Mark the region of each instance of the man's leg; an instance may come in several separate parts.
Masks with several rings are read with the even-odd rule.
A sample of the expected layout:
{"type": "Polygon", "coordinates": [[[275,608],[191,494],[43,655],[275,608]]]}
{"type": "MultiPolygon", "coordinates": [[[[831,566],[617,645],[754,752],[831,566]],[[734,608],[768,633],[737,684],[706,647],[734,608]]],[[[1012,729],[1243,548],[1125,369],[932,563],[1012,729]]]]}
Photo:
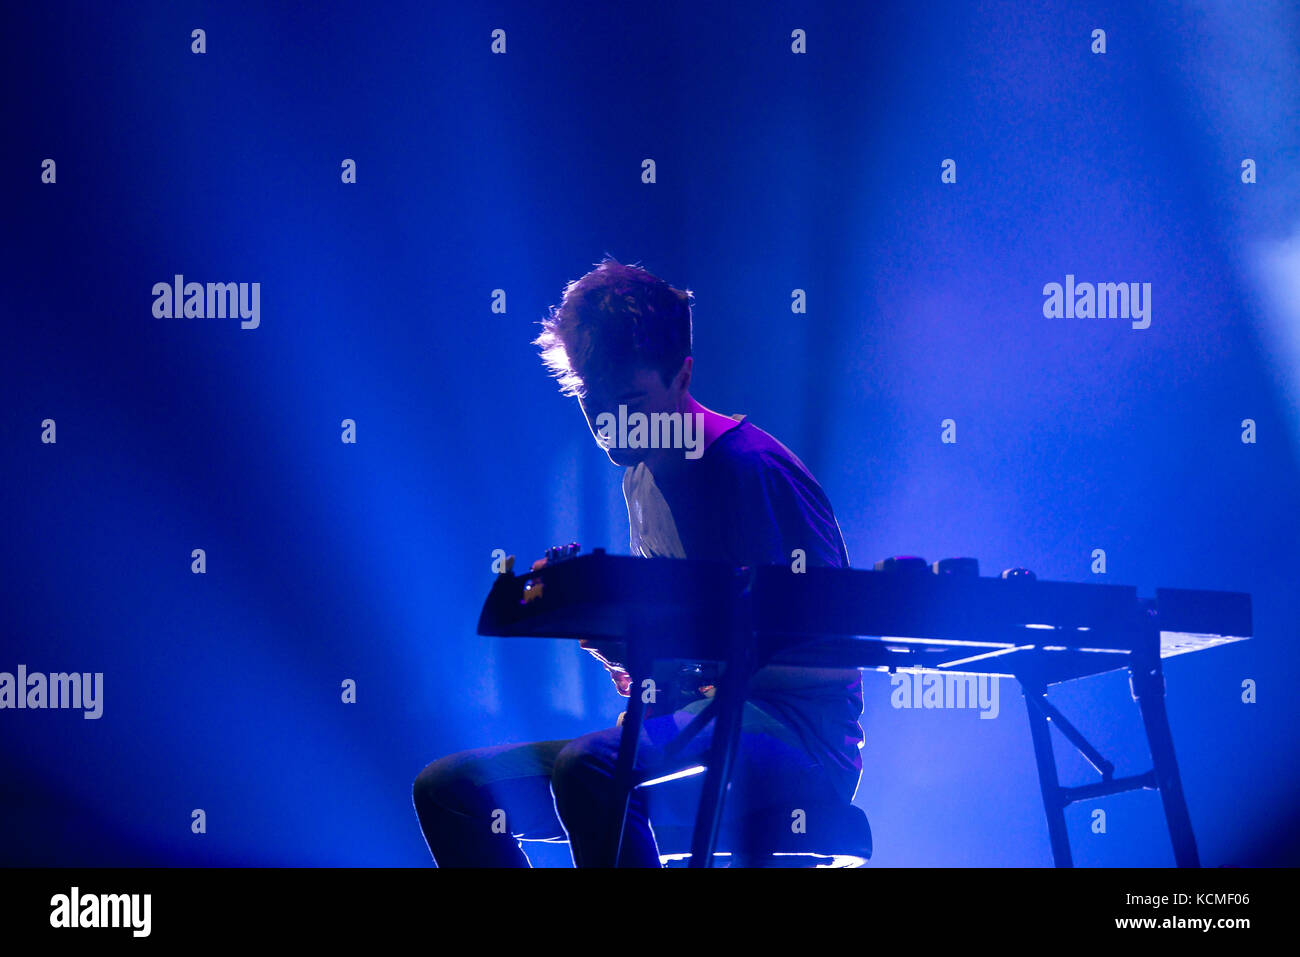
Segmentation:
{"type": "Polygon", "coordinates": [[[565,834],[556,813],[550,782],[556,758],[569,741],[558,740],[469,750],[442,758],[425,767],[414,783],[413,800],[426,842],[438,867],[530,867],[529,861],[521,849],[519,840],[564,840],[565,834]]]}
{"type": "MultiPolygon", "coordinates": [[[[842,800],[840,782],[803,748],[793,730],[752,703],[745,706],[730,787],[724,799],[724,828],[746,810],[788,805],[795,808],[810,799],[842,800]]],[[[585,735],[568,742],[555,758],[551,783],[557,811],[569,837],[575,865],[581,867],[608,860],[613,836],[610,809],[613,805],[612,780],[622,729],[612,728],[585,735]]],[[[693,825],[703,778],[702,774],[632,791],[619,866],[660,867],[659,854],[652,832],[652,824],[693,825]]],[[[667,774],[701,764],[707,759],[714,726],[712,722],[687,745],[670,765],[664,760],[664,747],[707,702],[698,702],[695,706],[644,722],[636,768],[642,773],[667,774]]]]}

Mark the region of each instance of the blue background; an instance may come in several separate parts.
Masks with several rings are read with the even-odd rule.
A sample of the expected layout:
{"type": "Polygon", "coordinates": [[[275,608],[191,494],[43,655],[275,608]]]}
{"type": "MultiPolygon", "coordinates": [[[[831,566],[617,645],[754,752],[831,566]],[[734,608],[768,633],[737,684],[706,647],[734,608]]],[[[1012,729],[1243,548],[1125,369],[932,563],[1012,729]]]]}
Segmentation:
{"type": "MultiPolygon", "coordinates": [[[[409,794],[414,775],[434,757],[470,746],[572,736],[610,724],[622,705],[603,670],[570,643],[488,639],[473,634],[496,547],[529,559],[559,540],[628,550],[619,479],[528,343],[559,291],[608,252],[696,293],[694,395],[722,413],[744,412],[800,455],[832,499],[855,566],[892,554],[977,555],[985,575],[1020,564],[1049,579],[1250,591],[1256,640],[1168,662],[1170,718],[1203,864],[1297,864],[1297,571],[1300,567],[1300,17],[1292,3],[1039,4],[504,4],[27,4],[6,13],[4,71],[3,450],[1,670],[104,672],[104,717],[57,711],[0,712],[0,864],[428,865],[409,794]],[[1153,323],[1141,332],[1121,320],[1044,318],[1042,286],[1065,278],[1152,283],[1153,323]],[[151,286],[177,273],[196,281],[260,281],[262,323],[153,318],[151,286]],[[190,574],[191,549],[207,550],[207,575],[190,574]],[[1107,576],[1091,575],[1092,549],[1106,549],[1107,576]],[[358,444],[340,443],[342,419],[357,420],[358,444]],[[358,183],[339,182],[343,158],[357,160],[358,183]],[[1244,157],[1258,162],[1258,184],[1239,181],[1244,157]],[[39,182],[44,158],[57,160],[57,185],[39,182]],[[57,445],[39,442],[44,418],[57,420],[57,445]],[[1258,444],[1242,444],[1241,419],[1257,421],[1258,444]],[[207,53],[189,52],[193,28],[207,30],[207,53]],[[207,811],[207,834],[190,833],[192,809],[207,811]],[[957,160],[957,183],[940,183],[942,159],[957,160]],[[794,288],[807,290],[808,314],[791,314],[794,288]],[[807,30],[808,54],[790,52],[794,28],[807,30]],[[939,442],[944,418],[957,421],[957,444],[939,442]],[[1107,30],[1107,53],[1089,52],[1095,27],[1107,30]],[[507,54],[489,52],[494,28],[506,30],[507,54]],[[1258,704],[1241,703],[1244,680],[1259,682],[1258,704]],[[643,158],[656,159],[658,182],[641,183],[643,158]],[[506,290],[506,314],[491,312],[491,290],[506,290]]],[[[877,835],[873,866],[1050,864],[1023,699],[1004,682],[1000,714],[891,709],[887,675],[865,675],[863,806],[877,835]]],[[[1157,795],[1139,791],[1068,811],[1076,863],[1093,866],[1173,864],[1157,795]],[[1089,812],[1107,809],[1107,834],[1090,833],[1089,812]]],[[[1123,676],[1062,688],[1053,698],[1125,775],[1146,770],[1147,752],[1123,676]]],[[[537,864],[569,864],[565,846],[526,845],[537,864]]],[[[1065,782],[1090,780],[1083,760],[1058,747],[1065,782]]]]}

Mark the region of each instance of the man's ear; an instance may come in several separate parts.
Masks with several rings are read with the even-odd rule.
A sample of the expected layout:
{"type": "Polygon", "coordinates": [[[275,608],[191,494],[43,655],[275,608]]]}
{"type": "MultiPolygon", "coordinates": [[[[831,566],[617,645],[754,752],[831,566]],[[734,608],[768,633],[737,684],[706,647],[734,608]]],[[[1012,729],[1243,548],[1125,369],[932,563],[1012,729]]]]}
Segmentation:
{"type": "Polygon", "coordinates": [[[681,367],[674,378],[673,386],[684,392],[688,389],[691,379],[693,363],[693,357],[687,355],[684,359],[681,367]]]}

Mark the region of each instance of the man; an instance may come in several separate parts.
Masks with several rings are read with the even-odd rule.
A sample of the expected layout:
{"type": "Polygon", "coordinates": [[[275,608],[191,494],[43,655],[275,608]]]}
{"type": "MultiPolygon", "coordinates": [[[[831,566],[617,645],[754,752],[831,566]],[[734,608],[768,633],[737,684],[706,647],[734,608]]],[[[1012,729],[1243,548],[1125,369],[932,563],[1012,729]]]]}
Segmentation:
{"type": "MultiPolygon", "coordinates": [[[[739,565],[790,564],[799,549],[808,565],[848,567],[848,556],[830,504],[816,480],[788,449],[742,416],[725,416],[703,406],[692,395],[692,292],[676,289],[644,270],[607,257],[593,271],[566,286],[561,306],[552,308],[535,343],[564,394],[577,397],[594,437],[615,464],[625,467],[623,489],[628,508],[631,550],[635,555],[713,560],[739,565]],[[685,448],[646,448],[644,442],[623,443],[609,423],[637,415],[678,414],[700,429],[682,428],[685,448]]],[[[432,762],[415,780],[414,802],[426,841],[438,866],[529,866],[519,840],[568,840],[576,867],[608,863],[614,836],[609,823],[613,772],[621,730],[616,726],[577,738],[470,750],[432,762]]],[[[767,666],[753,676],[724,812],[722,835],[742,812],[770,808],[790,819],[790,810],[816,802],[851,802],[861,773],[861,683],[858,671],[767,666]]],[[[657,867],[661,864],[652,828],[655,823],[692,824],[700,776],[634,790],[630,803],[620,865],[657,867]]],[[[672,712],[646,718],[636,767],[668,773],[700,763],[711,745],[713,724],[696,736],[670,767],[664,760],[664,745],[707,703],[703,697],[672,712]]],[[[609,670],[621,694],[628,695],[628,674],[603,648],[588,648],[609,670]]]]}

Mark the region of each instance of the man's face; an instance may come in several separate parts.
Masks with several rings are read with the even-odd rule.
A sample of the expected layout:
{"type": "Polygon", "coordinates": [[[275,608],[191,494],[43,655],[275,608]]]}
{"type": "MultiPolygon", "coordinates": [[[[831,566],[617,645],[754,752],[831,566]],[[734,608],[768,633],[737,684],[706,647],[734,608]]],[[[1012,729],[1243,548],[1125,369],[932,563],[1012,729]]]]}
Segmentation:
{"type": "Polygon", "coordinates": [[[593,435],[615,465],[627,467],[634,466],[645,458],[653,449],[618,447],[617,442],[617,425],[610,431],[607,439],[602,439],[596,420],[604,413],[610,413],[618,422],[620,405],[625,406],[627,416],[639,412],[648,416],[657,412],[672,413],[681,409],[682,378],[680,374],[667,387],[657,371],[647,368],[641,368],[628,373],[612,376],[602,381],[587,383],[587,394],[578,400],[593,435]]]}

